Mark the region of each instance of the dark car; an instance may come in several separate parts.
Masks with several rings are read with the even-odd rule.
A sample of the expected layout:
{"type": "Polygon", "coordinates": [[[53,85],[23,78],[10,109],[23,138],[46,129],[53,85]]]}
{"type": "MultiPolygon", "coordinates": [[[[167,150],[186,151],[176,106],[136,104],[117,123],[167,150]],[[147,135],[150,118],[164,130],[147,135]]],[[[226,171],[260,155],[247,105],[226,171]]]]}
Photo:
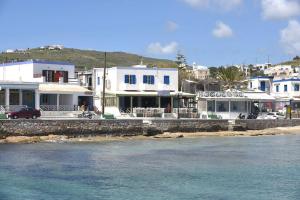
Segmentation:
{"type": "Polygon", "coordinates": [[[15,111],[11,111],[6,113],[7,117],[7,118],[11,119],[24,118],[28,119],[30,118],[35,119],[41,116],[40,110],[38,110],[28,107],[24,107],[26,108],[21,108],[15,111]]]}

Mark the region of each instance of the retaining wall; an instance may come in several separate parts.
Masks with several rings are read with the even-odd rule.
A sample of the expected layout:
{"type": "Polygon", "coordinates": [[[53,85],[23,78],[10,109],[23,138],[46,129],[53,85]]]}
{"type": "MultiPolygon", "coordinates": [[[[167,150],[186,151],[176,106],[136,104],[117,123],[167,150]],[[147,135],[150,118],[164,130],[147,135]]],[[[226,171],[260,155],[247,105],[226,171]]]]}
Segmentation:
{"type": "Polygon", "coordinates": [[[262,130],[268,128],[283,127],[300,126],[300,119],[289,119],[279,120],[273,119],[275,120],[269,119],[252,119],[250,120],[235,120],[235,125],[243,127],[246,130],[262,130]]]}
{"type": "Polygon", "coordinates": [[[23,120],[20,119],[16,120],[0,120],[0,138],[4,138],[8,136],[37,136],[53,134],[59,135],[78,136],[101,135],[123,136],[146,135],[153,135],[164,132],[200,132],[198,131],[207,132],[233,130],[260,130],[268,128],[294,126],[300,126],[300,119],[284,120],[234,120],[234,122],[226,120],[212,120],[190,119],[168,119],[170,120],[162,119],[153,119],[147,122],[139,119],[97,120],[39,120],[23,120]],[[233,126],[238,128],[232,128],[233,126]]]}

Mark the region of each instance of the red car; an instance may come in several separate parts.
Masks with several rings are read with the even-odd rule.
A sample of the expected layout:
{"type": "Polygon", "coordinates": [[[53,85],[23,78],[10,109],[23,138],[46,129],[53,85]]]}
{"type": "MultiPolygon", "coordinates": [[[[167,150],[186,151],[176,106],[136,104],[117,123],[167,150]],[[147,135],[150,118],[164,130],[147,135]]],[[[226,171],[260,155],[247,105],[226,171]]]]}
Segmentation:
{"type": "Polygon", "coordinates": [[[6,114],[8,119],[13,119],[24,118],[28,119],[30,118],[35,119],[41,116],[40,110],[38,110],[28,107],[24,108],[21,108],[15,111],[7,112],[6,114]]]}

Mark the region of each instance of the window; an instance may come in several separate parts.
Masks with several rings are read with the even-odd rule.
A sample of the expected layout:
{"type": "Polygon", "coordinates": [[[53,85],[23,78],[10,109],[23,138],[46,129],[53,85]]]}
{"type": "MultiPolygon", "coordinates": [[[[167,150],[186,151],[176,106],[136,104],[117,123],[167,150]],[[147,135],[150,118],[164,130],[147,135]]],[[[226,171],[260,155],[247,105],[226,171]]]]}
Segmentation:
{"type": "Polygon", "coordinates": [[[287,92],[287,85],[284,85],[284,92],[287,92]]]}
{"type": "Polygon", "coordinates": [[[229,112],[229,102],[227,101],[218,101],[216,102],[217,112],[229,112]]]}
{"type": "Polygon", "coordinates": [[[215,101],[211,100],[213,101],[207,101],[207,111],[210,112],[215,112],[215,101]]]}
{"type": "Polygon", "coordinates": [[[247,102],[243,101],[231,101],[231,111],[234,112],[246,112],[247,110],[247,102]]]}
{"type": "Polygon", "coordinates": [[[152,75],[144,75],[143,78],[143,83],[146,84],[154,84],[155,80],[154,82],[154,76],[152,75]]]}
{"type": "Polygon", "coordinates": [[[124,82],[128,84],[136,84],[136,75],[125,75],[124,78],[124,82]]]}
{"type": "Polygon", "coordinates": [[[250,82],[250,88],[254,87],[252,86],[252,82],[250,82]]]}
{"type": "Polygon", "coordinates": [[[169,85],[170,83],[170,77],[168,76],[164,76],[164,84],[169,85]]]}
{"type": "Polygon", "coordinates": [[[100,77],[97,77],[97,85],[100,85],[100,77]]]}
{"type": "Polygon", "coordinates": [[[276,85],[276,92],[279,92],[279,85],[276,85]]]}
{"type": "Polygon", "coordinates": [[[47,70],[43,70],[42,72],[42,76],[45,77],[45,82],[59,82],[59,79],[62,78],[63,78],[63,82],[66,83],[68,82],[68,71],[61,71],[47,70]]]}
{"type": "Polygon", "coordinates": [[[295,84],[294,87],[294,91],[299,91],[299,84],[295,84]]]}

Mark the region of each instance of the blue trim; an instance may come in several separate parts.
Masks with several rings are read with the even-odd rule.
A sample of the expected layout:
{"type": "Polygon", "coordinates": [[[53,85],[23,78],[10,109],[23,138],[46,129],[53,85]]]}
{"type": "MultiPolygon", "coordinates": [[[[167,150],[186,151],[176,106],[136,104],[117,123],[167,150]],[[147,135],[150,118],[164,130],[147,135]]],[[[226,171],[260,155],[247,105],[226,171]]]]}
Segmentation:
{"type": "Polygon", "coordinates": [[[250,80],[255,79],[272,79],[275,77],[271,76],[258,76],[256,77],[251,77],[250,80]]]}
{"type": "Polygon", "coordinates": [[[30,64],[34,64],[32,63],[39,64],[50,64],[65,65],[70,65],[74,66],[74,65],[68,62],[56,61],[39,60],[27,60],[29,61],[16,62],[6,63],[0,64],[0,67],[11,66],[17,65],[30,64]]]}
{"type": "Polygon", "coordinates": [[[282,82],[295,81],[300,81],[300,79],[298,78],[294,79],[286,79],[278,80],[274,80],[273,83],[282,82]]]}

